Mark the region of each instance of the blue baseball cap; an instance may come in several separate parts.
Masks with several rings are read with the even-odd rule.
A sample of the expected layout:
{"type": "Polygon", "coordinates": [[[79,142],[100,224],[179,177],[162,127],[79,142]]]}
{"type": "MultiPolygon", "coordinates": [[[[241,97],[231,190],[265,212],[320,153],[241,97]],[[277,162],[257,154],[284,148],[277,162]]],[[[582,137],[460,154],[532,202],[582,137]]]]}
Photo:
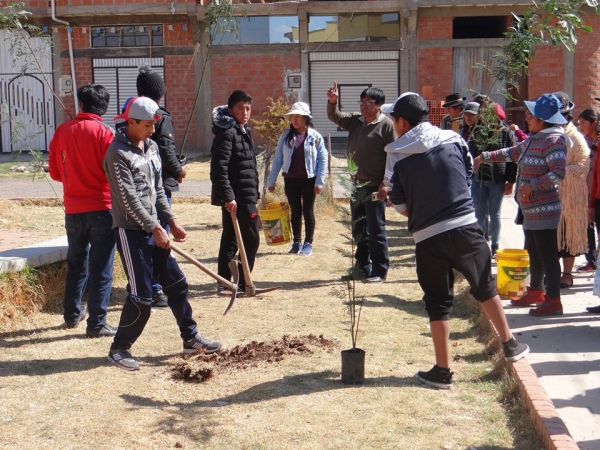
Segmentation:
{"type": "Polygon", "coordinates": [[[567,120],[561,114],[562,103],[554,94],[544,94],[535,101],[524,101],[524,104],[532,115],[539,119],[552,124],[566,124],[567,120]]]}

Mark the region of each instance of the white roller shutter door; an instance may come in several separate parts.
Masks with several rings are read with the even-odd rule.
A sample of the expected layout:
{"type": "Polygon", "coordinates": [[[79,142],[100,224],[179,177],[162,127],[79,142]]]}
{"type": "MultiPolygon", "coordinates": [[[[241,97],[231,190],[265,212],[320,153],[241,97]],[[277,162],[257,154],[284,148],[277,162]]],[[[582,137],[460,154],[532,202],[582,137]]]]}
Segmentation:
{"type": "Polygon", "coordinates": [[[310,77],[311,107],[315,129],[325,136],[330,133],[333,138],[347,138],[347,131],[338,130],[338,127],[327,119],[327,99],[326,94],[328,89],[333,85],[333,81],[337,81],[340,93],[340,102],[341,110],[347,112],[359,112],[359,105],[360,93],[367,87],[377,87],[383,90],[387,102],[393,101],[398,96],[399,84],[399,69],[398,52],[338,52],[330,53],[311,54],[310,77]],[[322,60],[325,59],[340,59],[346,57],[354,60],[322,60]],[[367,59],[377,57],[390,58],[395,59],[367,59]]]}
{"type": "MultiPolygon", "coordinates": [[[[150,64],[154,72],[158,73],[164,80],[164,58],[102,58],[93,60],[93,73],[94,83],[104,86],[108,91],[110,95],[110,103],[107,113],[103,116],[103,120],[109,125],[114,126],[114,116],[120,114],[122,107],[128,97],[137,96],[136,81],[139,71],[139,67],[146,64],[150,64]]],[[[165,104],[163,99],[161,105],[165,104]]]]}

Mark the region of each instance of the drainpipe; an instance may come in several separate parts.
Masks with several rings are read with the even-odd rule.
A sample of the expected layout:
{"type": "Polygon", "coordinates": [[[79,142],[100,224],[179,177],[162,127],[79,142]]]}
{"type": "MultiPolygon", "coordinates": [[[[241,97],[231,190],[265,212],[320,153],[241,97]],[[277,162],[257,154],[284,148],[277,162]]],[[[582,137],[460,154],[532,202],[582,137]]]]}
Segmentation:
{"type": "Polygon", "coordinates": [[[73,94],[75,109],[75,113],[78,114],[79,112],[79,108],[77,96],[77,87],[74,60],[72,40],[72,28],[69,22],[56,18],[56,7],[55,0],[51,0],[51,9],[52,17],[53,21],[63,24],[67,26],[68,36],[68,43],[70,63],[71,74],[72,80],[73,94]]]}

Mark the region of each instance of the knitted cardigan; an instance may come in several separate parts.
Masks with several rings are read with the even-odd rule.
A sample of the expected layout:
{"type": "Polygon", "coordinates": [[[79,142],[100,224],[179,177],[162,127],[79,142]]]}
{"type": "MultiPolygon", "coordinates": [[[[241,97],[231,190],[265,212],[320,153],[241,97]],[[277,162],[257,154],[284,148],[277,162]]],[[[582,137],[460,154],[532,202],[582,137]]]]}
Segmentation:
{"type": "Polygon", "coordinates": [[[587,215],[588,193],[586,178],[589,171],[589,159],[590,151],[584,137],[571,122],[565,128],[566,135],[570,138],[570,144],[567,149],[566,158],[566,174],[559,186],[559,191],[561,202],[561,214],[558,227],[558,248],[566,250],[569,254],[574,255],[586,253],[588,249],[587,234],[587,227],[588,219],[587,215]]]}
{"type": "Polygon", "coordinates": [[[482,152],[482,162],[497,162],[516,161],[519,169],[516,183],[515,200],[518,202],[523,215],[523,229],[531,230],[557,229],[561,210],[561,205],[558,190],[558,185],[565,175],[566,141],[563,128],[557,127],[551,127],[530,136],[524,141],[512,147],[490,152],[482,152]],[[527,200],[521,200],[518,194],[520,190],[526,184],[530,184],[533,193],[527,200]]]}

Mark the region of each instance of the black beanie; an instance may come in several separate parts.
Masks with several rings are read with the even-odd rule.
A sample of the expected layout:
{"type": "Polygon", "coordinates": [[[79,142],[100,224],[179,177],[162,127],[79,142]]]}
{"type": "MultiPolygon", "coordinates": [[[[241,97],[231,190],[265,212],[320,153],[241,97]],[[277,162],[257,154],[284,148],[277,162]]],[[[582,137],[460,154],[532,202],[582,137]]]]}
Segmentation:
{"type": "Polygon", "coordinates": [[[148,65],[140,67],[136,83],[138,95],[147,97],[155,101],[164,96],[166,92],[166,87],[164,82],[160,75],[152,71],[152,68],[148,65]]]}
{"type": "Polygon", "coordinates": [[[419,95],[415,93],[407,92],[400,96],[393,105],[389,114],[397,118],[401,117],[410,122],[419,123],[428,121],[429,109],[425,100],[419,95]]]}

